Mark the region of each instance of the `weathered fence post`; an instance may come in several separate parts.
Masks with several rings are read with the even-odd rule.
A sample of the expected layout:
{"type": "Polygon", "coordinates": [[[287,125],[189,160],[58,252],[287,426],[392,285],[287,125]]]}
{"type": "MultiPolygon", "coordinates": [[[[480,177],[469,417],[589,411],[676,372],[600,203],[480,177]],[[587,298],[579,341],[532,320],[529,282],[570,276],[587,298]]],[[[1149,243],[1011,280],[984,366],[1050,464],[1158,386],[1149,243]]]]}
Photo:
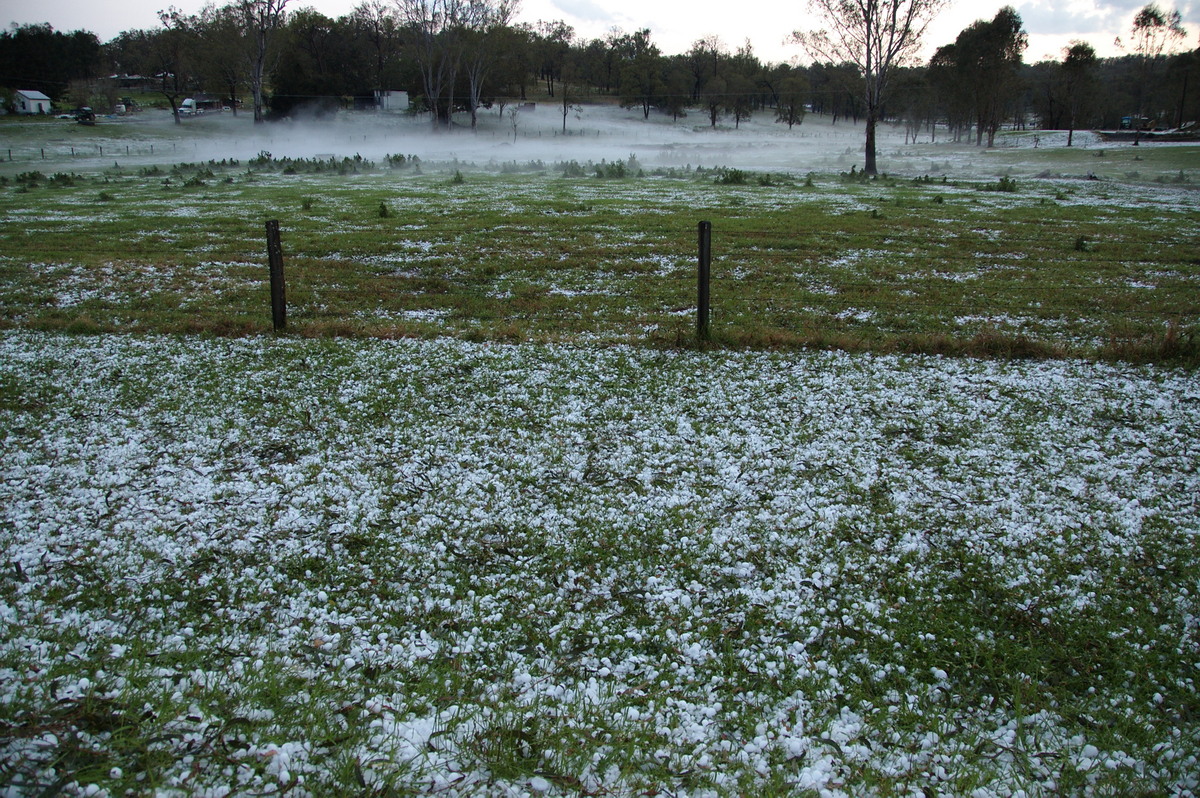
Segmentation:
{"type": "Polygon", "coordinates": [[[711,255],[711,222],[701,221],[698,226],[698,298],[697,321],[697,336],[700,341],[709,341],[710,333],[710,277],[711,255]]]}
{"type": "Polygon", "coordinates": [[[266,224],[266,231],[269,267],[273,328],[275,332],[286,332],[286,306],[282,251],[280,237],[279,220],[268,220],[266,224]]]}

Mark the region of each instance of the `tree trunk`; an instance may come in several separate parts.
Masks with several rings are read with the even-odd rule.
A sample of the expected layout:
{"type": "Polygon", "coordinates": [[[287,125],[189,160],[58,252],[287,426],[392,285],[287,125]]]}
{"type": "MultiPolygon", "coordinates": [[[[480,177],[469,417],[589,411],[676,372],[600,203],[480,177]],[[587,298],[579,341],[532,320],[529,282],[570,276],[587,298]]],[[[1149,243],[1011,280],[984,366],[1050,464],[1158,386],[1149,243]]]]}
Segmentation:
{"type": "Polygon", "coordinates": [[[867,113],[866,124],[865,162],[864,173],[871,175],[877,175],[876,140],[876,111],[870,108],[867,113]]]}

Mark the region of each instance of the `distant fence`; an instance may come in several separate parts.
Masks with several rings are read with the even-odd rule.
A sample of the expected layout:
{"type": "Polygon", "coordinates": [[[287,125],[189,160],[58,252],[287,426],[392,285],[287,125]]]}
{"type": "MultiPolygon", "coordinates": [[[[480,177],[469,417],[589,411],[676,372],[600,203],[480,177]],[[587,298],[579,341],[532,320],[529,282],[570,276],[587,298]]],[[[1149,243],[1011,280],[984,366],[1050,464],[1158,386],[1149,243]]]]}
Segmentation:
{"type": "MultiPolygon", "coordinates": [[[[1164,337],[1200,338],[1200,241],[1142,225],[1083,227],[1070,219],[1009,225],[1015,236],[978,225],[939,226],[937,204],[894,225],[858,208],[844,214],[760,213],[687,223],[676,211],[617,224],[586,204],[554,206],[545,226],[476,220],[447,212],[415,224],[374,224],[320,230],[309,217],[290,234],[283,218],[275,256],[264,257],[260,225],[252,241],[225,219],[194,235],[186,251],[160,219],[141,231],[115,213],[84,236],[63,220],[48,237],[38,225],[14,225],[0,254],[0,325],[110,330],[238,333],[285,330],[299,334],[454,335],[502,340],[653,341],[672,343],[699,339],[738,345],[910,346],[924,351],[976,336],[1023,338],[1072,351],[1164,337]],[[109,237],[106,230],[135,232],[131,237],[109,237]]],[[[104,208],[104,183],[87,200],[104,208]]]]}
{"type": "MultiPolygon", "coordinates": [[[[793,331],[799,339],[851,335],[904,337],[1004,335],[1076,348],[1143,338],[1172,330],[1193,336],[1200,321],[1200,294],[1190,289],[1200,277],[1191,242],[1163,240],[1124,244],[1119,255],[1105,254],[1103,243],[1081,237],[1058,241],[1052,275],[1046,280],[1047,263],[1028,256],[1048,246],[1045,237],[996,239],[980,230],[977,248],[969,245],[954,251],[896,257],[895,251],[919,252],[931,244],[928,235],[884,233],[826,236],[822,248],[841,251],[838,257],[813,256],[803,237],[781,236],[778,230],[717,230],[717,273],[714,281],[714,224],[700,221],[694,253],[682,253],[678,238],[649,245],[674,249],[669,273],[631,275],[621,290],[593,290],[582,293],[611,305],[657,295],[673,300],[643,312],[693,316],[696,339],[711,340],[715,316],[723,338],[737,338],[737,331],[793,331]],[[1161,280],[1175,281],[1169,292],[1157,293],[1161,280]],[[650,280],[667,284],[648,292],[650,280]],[[683,265],[690,259],[695,265],[692,273],[683,265]]],[[[386,296],[386,277],[354,288],[321,286],[319,302],[308,301],[299,316],[313,321],[339,319],[339,307],[360,305],[366,292],[386,296]]],[[[269,222],[268,233],[273,327],[278,331],[286,328],[278,222],[269,222]]],[[[480,312],[491,321],[528,321],[535,316],[586,321],[588,315],[557,306],[540,310],[528,307],[506,316],[496,308],[480,312]]],[[[468,273],[450,278],[462,291],[482,293],[495,285],[492,278],[468,273]]],[[[611,248],[571,249],[571,259],[596,262],[600,270],[617,255],[611,248]]],[[[526,257],[554,254],[534,249],[526,257]]],[[[475,254],[486,261],[488,251],[475,254]]]]}
{"type": "Polygon", "coordinates": [[[93,143],[61,144],[46,146],[29,146],[7,147],[2,152],[7,162],[23,162],[36,163],[46,161],[52,162],[57,166],[61,166],[64,161],[73,160],[127,158],[134,157],[139,158],[156,156],[168,153],[175,155],[186,155],[190,152],[198,150],[199,145],[179,147],[178,143],[168,142],[131,144],[110,141],[105,143],[93,143]]]}

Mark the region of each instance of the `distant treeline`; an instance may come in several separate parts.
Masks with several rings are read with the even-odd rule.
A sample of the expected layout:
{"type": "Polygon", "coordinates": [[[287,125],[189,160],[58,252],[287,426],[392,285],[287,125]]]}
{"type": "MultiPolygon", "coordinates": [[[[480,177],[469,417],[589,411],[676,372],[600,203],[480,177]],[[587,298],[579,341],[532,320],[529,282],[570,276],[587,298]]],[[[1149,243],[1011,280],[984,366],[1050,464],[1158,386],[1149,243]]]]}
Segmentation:
{"type": "MultiPolygon", "coordinates": [[[[157,93],[177,109],[183,98],[207,94],[233,109],[252,93],[268,117],[369,106],[375,89],[408,91],[415,111],[428,113],[433,125],[448,125],[454,114],[469,114],[473,126],[480,108],[510,107],[520,101],[554,102],[566,114],[578,103],[603,99],[642,111],[736,126],[749,117],[762,114],[794,127],[810,112],[857,120],[862,115],[862,77],[852,64],[817,63],[807,66],[762,62],[748,42],[730,51],[717,37],[700,38],[683,54],[662,54],[648,29],[583,40],[563,21],[514,24],[509,0],[368,0],[343,17],[330,18],[308,7],[285,13],[286,0],[245,0],[190,16],[172,10],[155,29],[126,31],[105,44],[85,30],[64,34],[45,24],[14,26],[0,34],[0,85],[10,101],[13,90],[39,89],[60,105],[107,106],[136,91],[157,93]]],[[[1058,61],[1023,63],[1026,36],[1015,10],[1006,7],[992,20],[980,20],[938,50],[929,63],[897,71],[882,118],[904,124],[914,139],[949,127],[952,135],[989,145],[1000,126],[1064,128],[1175,127],[1200,118],[1200,49],[1176,52],[1184,42],[1164,28],[1161,42],[1134,41],[1125,57],[1097,59],[1090,45],[1076,44],[1058,61]]]]}

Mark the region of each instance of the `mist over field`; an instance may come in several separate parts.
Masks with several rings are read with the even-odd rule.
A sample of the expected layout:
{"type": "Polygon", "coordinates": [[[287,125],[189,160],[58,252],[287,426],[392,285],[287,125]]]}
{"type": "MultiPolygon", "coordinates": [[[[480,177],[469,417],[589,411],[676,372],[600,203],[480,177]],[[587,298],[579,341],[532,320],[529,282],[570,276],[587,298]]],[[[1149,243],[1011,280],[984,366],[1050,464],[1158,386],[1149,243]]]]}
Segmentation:
{"type": "MultiPolygon", "coordinates": [[[[678,119],[656,113],[644,120],[640,111],[607,105],[573,106],[567,115],[564,134],[562,105],[541,103],[512,117],[512,106],[481,110],[478,129],[472,132],[463,116],[452,131],[432,132],[426,115],[344,112],[323,119],[302,115],[255,127],[249,114],[212,113],[173,124],[168,113],[152,110],[133,117],[103,120],[93,129],[66,122],[43,144],[61,154],[73,146],[76,164],[110,165],[114,156],[125,165],[252,158],[265,150],[278,158],[361,157],[378,161],[389,155],[417,155],[422,161],[461,162],[482,167],[510,162],[593,162],[627,160],[632,154],[644,168],[724,167],[785,172],[840,171],[863,167],[864,126],[850,119],[811,115],[791,130],[765,113],[745,121],[737,128],[725,121],[713,128],[701,112],[678,119]],[[175,142],[169,149],[162,142],[164,136],[175,142]]],[[[964,176],[994,173],[995,151],[952,142],[946,130],[939,129],[934,142],[928,130],[922,131],[917,144],[907,143],[903,127],[882,125],[877,134],[881,171],[917,176],[926,174],[964,176]]],[[[1043,131],[1003,139],[1000,148],[1062,146],[1066,133],[1043,131]]],[[[1100,145],[1096,135],[1077,131],[1075,149],[1100,145]]]]}

